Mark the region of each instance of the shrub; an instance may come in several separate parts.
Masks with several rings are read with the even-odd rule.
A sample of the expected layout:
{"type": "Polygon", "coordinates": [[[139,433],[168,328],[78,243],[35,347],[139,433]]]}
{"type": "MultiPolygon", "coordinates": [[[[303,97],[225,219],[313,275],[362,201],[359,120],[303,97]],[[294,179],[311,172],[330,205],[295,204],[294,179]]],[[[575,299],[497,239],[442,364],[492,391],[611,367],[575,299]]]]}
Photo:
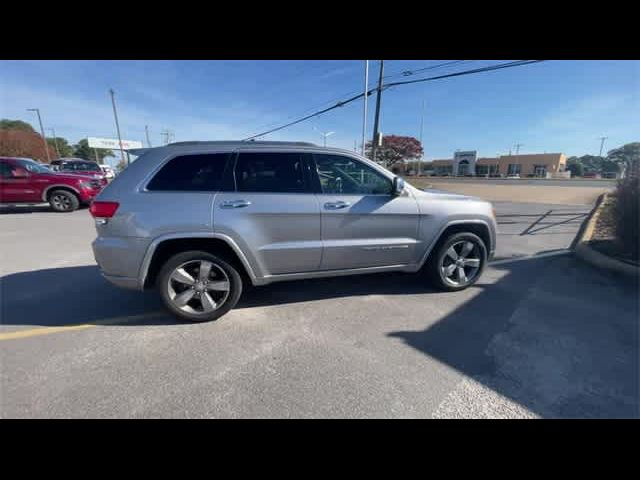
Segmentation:
{"type": "Polygon", "coordinates": [[[639,169],[634,165],[637,168],[630,169],[627,176],[618,183],[616,194],[617,199],[615,208],[616,224],[616,236],[624,251],[630,254],[634,260],[638,260],[640,247],[640,176],[637,171],[639,169]]]}

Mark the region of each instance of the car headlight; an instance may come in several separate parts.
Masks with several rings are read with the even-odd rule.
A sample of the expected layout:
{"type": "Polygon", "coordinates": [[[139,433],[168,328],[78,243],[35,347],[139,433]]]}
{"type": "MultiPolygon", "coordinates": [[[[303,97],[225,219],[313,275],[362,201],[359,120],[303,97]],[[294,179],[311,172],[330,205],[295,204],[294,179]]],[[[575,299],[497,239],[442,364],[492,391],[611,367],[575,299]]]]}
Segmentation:
{"type": "Polygon", "coordinates": [[[84,181],[80,181],[79,184],[82,189],[93,189],[91,182],[84,181]]]}

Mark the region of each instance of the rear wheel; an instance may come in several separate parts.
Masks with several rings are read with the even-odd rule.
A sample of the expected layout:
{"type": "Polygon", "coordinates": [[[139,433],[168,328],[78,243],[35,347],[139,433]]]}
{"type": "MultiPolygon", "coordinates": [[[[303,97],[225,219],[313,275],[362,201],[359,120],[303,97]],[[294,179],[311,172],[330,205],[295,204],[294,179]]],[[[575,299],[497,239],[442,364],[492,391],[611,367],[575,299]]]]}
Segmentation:
{"type": "Polygon", "coordinates": [[[430,256],[426,268],[426,273],[434,285],[441,290],[450,291],[458,291],[466,288],[473,284],[479,279],[487,261],[487,251],[484,242],[476,234],[465,232],[453,234],[445,239],[430,256]]]}
{"type": "Polygon", "coordinates": [[[77,210],[80,204],[78,197],[73,193],[66,190],[55,190],[49,194],[49,202],[53,210],[57,212],[69,212],[77,210]]]}
{"type": "Polygon", "coordinates": [[[180,320],[194,322],[203,322],[215,320],[225,314],[236,305],[242,292],[242,280],[238,272],[231,264],[220,258],[207,252],[199,251],[188,251],[173,256],[165,264],[158,275],[157,286],[165,306],[180,320]]]}

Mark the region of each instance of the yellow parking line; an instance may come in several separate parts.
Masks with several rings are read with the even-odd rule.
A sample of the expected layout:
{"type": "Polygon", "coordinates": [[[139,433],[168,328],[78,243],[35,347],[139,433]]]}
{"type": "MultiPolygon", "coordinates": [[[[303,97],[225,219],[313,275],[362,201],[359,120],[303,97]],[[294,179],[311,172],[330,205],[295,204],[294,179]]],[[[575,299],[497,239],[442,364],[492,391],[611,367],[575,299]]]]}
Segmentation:
{"type": "Polygon", "coordinates": [[[19,339],[68,331],[82,330],[102,325],[121,324],[129,323],[133,321],[156,317],[163,314],[164,312],[157,311],[138,315],[114,317],[97,320],[89,324],[78,324],[66,326],[46,327],[42,327],[5,333],[0,333],[0,341],[5,340],[19,339]]]}

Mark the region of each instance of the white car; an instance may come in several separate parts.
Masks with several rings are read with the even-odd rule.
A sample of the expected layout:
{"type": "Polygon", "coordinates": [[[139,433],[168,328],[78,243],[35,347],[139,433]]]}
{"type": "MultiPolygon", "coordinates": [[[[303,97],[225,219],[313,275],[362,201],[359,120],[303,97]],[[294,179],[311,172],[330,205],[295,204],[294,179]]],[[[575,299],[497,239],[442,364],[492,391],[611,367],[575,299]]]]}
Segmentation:
{"type": "Polygon", "coordinates": [[[105,176],[108,180],[113,180],[111,179],[115,178],[115,173],[112,167],[108,165],[102,164],[100,165],[99,165],[105,176]]]}

